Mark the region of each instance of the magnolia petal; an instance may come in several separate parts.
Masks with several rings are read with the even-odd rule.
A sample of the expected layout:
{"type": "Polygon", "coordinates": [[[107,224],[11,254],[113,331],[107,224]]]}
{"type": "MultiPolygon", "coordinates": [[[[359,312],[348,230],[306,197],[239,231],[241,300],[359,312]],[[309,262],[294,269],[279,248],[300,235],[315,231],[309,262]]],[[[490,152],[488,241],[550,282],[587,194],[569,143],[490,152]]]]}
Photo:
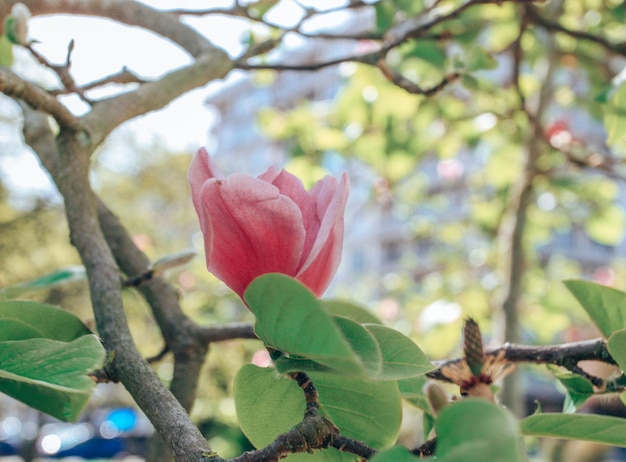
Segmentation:
{"type": "Polygon", "coordinates": [[[273,167],[270,167],[263,173],[257,177],[259,179],[265,181],[269,183],[273,183],[274,179],[281,173],[275,169],[277,168],[273,167]]]}
{"type": "Polygon", "coordinates": [[[310,253],[317,236],[320,225],[320,218],[318,217],[316,200],[311,192],[306,191],[300,179],[285,170],[281,170],[272,183],[279,188],[281,194],[285,195],[292,199],[299,208],[302,214],[306,235],[305,241],[298,269],[306,260],[310,253]]]}
{"type": "Polygon", "coordinates": [[[207,266],[209,270],[241,296],[251,281],[262,274],[276,272],[292,275],[296,273],[305,239],[305,231],[300,210],[290,198],[280,194],[278,188],[264,181],[241,174],[233,174],[227,178],[207,181],[202,188],[201,198],[206,224],[204,231],[207,266]]]}
{"type": "Polygon", "coordinates": [[[201,228],[204,232],[204,214],[201,202],[201,191],[203,186],[206,181],[212,178],[221,178],[225,177],[209,155],[205,148],[200,148],[194,157],[188,171],[188,180],[190,185],[193,203],[200,220],[201,228]]]}
{"type": "Polygon", "coordinates": [[[327,177],[317,183],[310,193],[317,198],[317,210],[321,223],[313,246],[310,253],[295,277],[309,287],[318,296],[325,291],[336,271],[341,260],[341,256],[344,230],[344,224],[343,217],[349,191],[349,181],[347,176],[344,172],[338,184],[335,178],[327,177]]]}

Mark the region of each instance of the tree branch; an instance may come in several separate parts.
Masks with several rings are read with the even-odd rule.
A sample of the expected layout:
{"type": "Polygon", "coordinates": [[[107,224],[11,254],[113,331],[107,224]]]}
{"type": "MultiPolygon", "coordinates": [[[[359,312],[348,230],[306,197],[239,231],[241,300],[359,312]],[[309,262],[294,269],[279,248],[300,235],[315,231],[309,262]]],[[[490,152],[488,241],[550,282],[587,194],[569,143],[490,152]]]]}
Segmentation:
{"type": "MultiPolygon", "coordinates": [[[[485,352],[485,356],[496,356],[504,351],[504,358],[511,363],[549,364],[558,366],[567,367],[572,364],[576,364],[581,361],[590,360],[600,361],[609,364],[616,364],[609,352],[604,338],[595,339],[555,345],[539,346],[532,346],[517,344],[508,344],[495,348],[489,349],[485,352]]],[[[458,358],[440,363],[437,369],[426,374],[429,378],[442,381],[449,382],[451,381],[440,372],[444,366],[449,366],[464,361],[464,358],[458,358]]]]}
{"type": "Polygon", "coordinates": [[[551,32],[560,32],[577,39],[591,42],[599,45],[607,50],[620,55],[626,55],[626,45],[624,42],[618,43],[614,43],[603,37],[588,33],[583,31],[573,30],[565,27],[560,24],[542,16],[537,8],[529,5],[528,12],[529,17],[534,24],[538,25],[551,32]]]}
{"type": "Polygon", "coordinates": [[[81,120],[73,115],[68,109],[53,96],[38,86],[30,83],[22,79],[6,68],[0,67],[0,92],[15,99],[21,100],[28,104],[32,109],[39,110],[51,115],[57,122],[61,126],[74,131],[79,131],[82,127],[81,120]]]}
{"type": "Polygon", "coordinates": [[[197,460],[202,453],[210,450],[205,439],[189,418],[185,410],[171,393],[165,389],[152,369],[139,353],[132,340],[123,308],[119,270],[100,228],[95,199],[88,182],[89,153],[86,147],[69,132],[63,129],[56,140],[50,130],[46,116],[24,107],[25,117],[24,137],[26,141],[39,156],[44,166],[50,173],[64,199],[65,208],[73,244],[79,253],[87,272],[93,308],[99,334],[108,350],[116,353],[110,366],[113,373],[119,378],[148,417],[157,431],[164,439],[177,460],[197,460]]]}

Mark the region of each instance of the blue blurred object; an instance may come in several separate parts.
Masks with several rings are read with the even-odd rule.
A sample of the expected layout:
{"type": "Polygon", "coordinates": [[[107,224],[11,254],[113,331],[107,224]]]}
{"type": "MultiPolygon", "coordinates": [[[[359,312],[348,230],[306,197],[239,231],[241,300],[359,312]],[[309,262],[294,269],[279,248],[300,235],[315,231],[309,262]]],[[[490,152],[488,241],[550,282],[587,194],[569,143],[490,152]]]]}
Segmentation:
{"type": "Polygon", "coordinates": [[[17,447],[6,442],[0,442],[0,456],[6,456],[15,455],[19,454],[19,451],[17,447]]]}
{"type": "Polygon", "coordinates": [[[49,457],[58,458],[71,457],[69,456],[81,457],[85,459],[108,458],[112,458],[121,453],[127,452],[126,449],[126,444],[122,438],[116,438],[108,439],[100,437],[94,437],[73,447],[60,451],[55,454],[46,456],[49,457]]]}
{"type": "Polygon", "coordinates": [[[118,431],[123,432],[131,430],[136,426],[138,419],[137,413],[134,409],[130,408],[119,408],[113,410],[107,415],[106,420],[108,421],[116,427],[118,431]]]}

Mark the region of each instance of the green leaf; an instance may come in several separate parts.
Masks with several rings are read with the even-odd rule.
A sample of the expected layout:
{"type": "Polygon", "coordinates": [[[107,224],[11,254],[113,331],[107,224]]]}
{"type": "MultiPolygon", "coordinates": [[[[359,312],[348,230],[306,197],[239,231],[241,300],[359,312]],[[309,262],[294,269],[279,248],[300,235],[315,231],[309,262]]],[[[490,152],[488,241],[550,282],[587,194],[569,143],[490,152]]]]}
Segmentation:
{"type": "Polygon", "coordinates": [[[42,338],[31,338],[20,340],[0,342],[0,391],[32,407],[64,421],[73,421],[78,418],[89,398],[95,382],[86,375],[102,366],[104,359],[104,349],[95,335],[82,335],[71,341],[61,341],[42,338]]]}
{"type": "Polygon", "coordinates": [[[598,284],[586,281],[578,280],[568,280],[563,283],[579,302],[602,333],[606,338],[610,337],[612,333],[626,328],[626,293],[598,284]]]}
{"type": "Polygon", "coordinates": [[[402,398],[406,399],[408,402],[420,409],[426,413],[433,413],[427,397],[424,391],[424,388],[428,380],[426,376],[422,375],[420,376],[399,380],[397,381],[402,398]]]}
{"type": "Polygon", "coordinates": [[[56,286],[60,284],[86,279],[86,274],[83,266],[69,266],[58,270],[35,279],[18,284],[6,287],[0,290],[0,294],[5,296],[13,298],[25,293],[31,292],[35,290],[48,289],[56,286]]]}
{"type": "Polygon", "coordinates": [[[566,389],[566,399],[563,408],[563,412],[568,413],[572,413],[579,409],[587,400],[590,397],[594,394],[593,385],[589,380],[577,374],[571,373],[555,373],[555,376],[566,389]]]}
{"type": "Polygon", "coordinates": [[[105,352],[100,342],[76,316],[55,306],[29,301],[1,301],[0,306],[0,390],[34,408],[65,421],[76,420],[87,402],[95,383],[86,375],[101,367],[104,361],[105,352]]]}
{"type": "Polygon", "coordinates": [[[473,47],[469,52],[467,60],[467,71],[472,72],[480,70],[489,70],[494,69],[498,67],[498,62],[488,51],[481,47],[473,47]]]}
{"type": "MultiPolygon", "coordinates": [[[[344,435],[361,440],[375,447],[389,446],[397,439],[401,418],[401,404],[397,385],[393,382],[371,382],[325,373],[310,373],[309,376],[319,393],[320,411],[339,427],[344,435]]],[[[235,376],[234,395],[237,416],[243,432],[256,447],[262,447],[270,443],[278,435],[285,432],[302,420],[305,409],[305,403],[302,391],[294,381],[277,375],[273,369],[246,365],[235,376]]]]}
{"type": "Polygon", "coordinates": [[[435,41],[427,40],[419,40],[409,47],[402,50],[405,57],[415,57],[425,61],[431,64],[436,68],[442,70],[444,69],[446,65],[447,57],[440,44],[435,41]]]}
{"type": "Polygon", "coordinates": [[[255,331],[259,338],[268,346],[287,353],[311,359],[323,365],[342,370],[348,373],[360,374],[364,373],[358,357],[353,351],[333,318],[323,309],[313,293],[298,281],[282,274],[273,273],[260,276],[253,281],[244,293],[244,299],[257,318],[255,331]]]}
{"type": "Polygon", "coordinates": [[[626,370],[626,329],[614,332],[608,339],[608,349],[611,356],[617,363],[622,371],[626,370]]]}
{"type": "Polygon", "coordinates": [[[243,432],[253,445],[258,448],[263,447],[272,442],[278,435],[287,431],[303,419],[306,406],[302,391],[295,381],[286,379],[277,375],[272,368],[262,368],[249,364],[243,366],[238,372],[234,381],[234,394],[235,406],[239,423],[243,432]]]}
{"type": "Polygon", "coordinates": [[[330,314],[336,316],[342,316],[353,320],[360,323],[382,324],[382,321],[365,308],[347,301],[341,300],[319,300],[323,308],[330,314]]]}
{"type": "Polygon", "coordinates": [[[407,448],[401,446],[397,446],[380,452],[370,459],[368,460],[371,462],[410,462],[415,461],[420,459],[416,455],[411,454],[407,448]]]}
{"type": "Polygon", "coordinates": [[[47,304],[29,301],[14,301],[0,301],[0,341],[7,340],[23,340],[33,338],[44,338],[62,341],[71,341],[82,335],[92,334],[90,330],[74,315],[60,308],[47,304]]]}
{"type": "Polygon", "coordinates": [[[382,371],[382,356],[380,347],[374,335],[362,325],[350,319],[339,316],[333,316],[335,322],[341,330],[345,339],[349,342],[352,349],[357,355],[361,364],[369,377],[378,377],[382,371]]]}
{"type": "Polygon", "coordinates": [[[378,342],[383,356],[383,365],[381,377],[385,379],[403,379],[422,375],[434,369],[435,367],[423,352],[412,340],[401,333],[391,328],[385,326],[374,324],[369,324],[365,326],[378,342]]]}
{"type": "Polygon", "coordinates": [[[319,393],[320,409],[341,431],[346,436],[363,441],[376,448],[388,447],[396,441],[400,428],[402,413],[401,400],[397,384],[392,381],[371,381],[325,373],[310,373],[309,376],[319,393]]]}
{"type": "Polygon", "coordinates": [[[525,461],[524,451],[521,445],[517,423],[513,416],[504,408],[484,400],[468,399],[446,407],[441,413],[436,423],[437,433],[437,446],[435,454],[438,462],[520,462],[525,461]]]}
{"type": "Polygon", "coordinates": [[[524,435],[533,436],[562,438],[588,441],[615,446],[626,447],[626,419],[607,416],[584,414],[565,414],[547,413],[545,414],[538,414],[527,417],[520,422],[521,430],[524,435]]]}
{"type": "Polygon", "coordinates": [[[376,30],[379,32],[384,32],[393,25],[396,10],[394,6],[391,2],[377,2],[374,6],[375,11],[376,15],[376,30]]]}

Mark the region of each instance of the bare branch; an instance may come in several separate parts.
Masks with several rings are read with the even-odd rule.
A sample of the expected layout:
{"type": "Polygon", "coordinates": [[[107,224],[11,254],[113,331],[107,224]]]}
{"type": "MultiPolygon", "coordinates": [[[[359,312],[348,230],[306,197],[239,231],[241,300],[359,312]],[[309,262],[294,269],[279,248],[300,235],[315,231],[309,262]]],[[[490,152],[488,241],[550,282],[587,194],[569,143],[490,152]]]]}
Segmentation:
{"type": "Polygon", "coordinates": [[[459,73],[452,73],[446,76],[437,84],[431,87],[425,88],[409,80],[400,74],[393,71],[384,60],[380,60],[377,65],[385,77],[390,81],[396,85],[410,93],[414,94],[430,96],[440,91],[452,82],[458,79],[462,75],[459,73]]]}
{"type": "Polygon", "coordinates": [[[113,375],[119,378],[168,445],[175,457],[180,460],[198,459],[201,454],[210,450],[205,439],[189,418],[185,410],[163,386],[153,370],[141,356],[133,343],[124,312],[118,268],[100,227],[95,198],[89,184],[88,176],[89,166],[88,145],[76,140],[71,132],[62,130],[56,138],[51,134],[45,115],[25,108],[25,140],[39,156],[43,164],[51,175],[64,199],[72,243],[78,251],[87,272],[92,303],[99,334],[108,350],[115,352],[110,367],[113,375]]]}
{"type": "Polygon", "coordinates": [[[238,339],[255,339],[259,338],[255,335],[253,323],[234,323],[216,326],[198,327],[195,333],[199,340],[208,343],[238,339]]]}
{"type": "MultiPolygon", "coordinates": [[[[137,83],[139,84],[146,83],[147,81],[139,77],[125,67],[117,73],[105,77],[96,81],[88,83],[77,88],[78,91],[83,92],[106,85],[110,83],[121,84],[137,83]]],[[[71,93],[73,91],[69,89],[65,90],[56,90],[50,91],[50,94],[57,96],[63,94],[71,93]]]]}
{"type": "MultiPolygon", "coordinates": [[[[172,14],[154,9],[140,2],[125,0],[94,1],[88,0],[43,1],[37,0],[23,0],[24,4],[29,8],[33,16],[64,13],[108,18],[128,25],[140,27],[166,38],[177,44],[194,57],[198,57],[212,50],[214,46],[203,36],[192,28],[179,21],[178,17],[172,14]]],[[[4,9],[0,8],[0,15],[4,16],[10,10],[10,4],[4,9]]]]}
{"type": "Polygon", "coordinates": [[[333,441],[330,446],[331,446],[340,451],[344,452],[348,452],[356,455],[364,459],[369,459],[375,455],[377,451],[373,448],[363,442],[348,438],[342,435],[338,435],[333,441]]]}
{"type": "Polygon", "coordinates": [[[16,99],[21,100],[28,104],[31,108],[45,112],[51,115],[61,127],[74,131],[78,131],[82,129],[82,124],[80,119],[76,117],[62,104],[55,98],[38,86],[30,83],[22,79],[8,69],[0,67],[0,92],[16,99]]]}
{"type": "MultiPolygon", "coordinates": [[[[609,353],[605,339],[598,338],[590,340],[545,346],[532,346],[516,344],[508,344],[495,348],[489,349],[485,352],[485,356],[496,356],[504,351],[504,357],[508,362],[517,363],[549,364],[566,367],[584,360],[595,360],[611,364],[616,363],[609,353]]],[[[452,360],[443,362],[437,370],[428,373],[427,376],[433,379],[449,382],[448,378],[441,373],[442,367],[465,361],[463,357],[452,360]]]]}
{"type": "Polygon", "coordinates": [[[267,69],[281,71],[289,70],[294,71],[316,71],[328,67],[341,64],[345,62],[358,62],[368,64],[374,64],[378,58],[379,52],[362,55],[356,55],[343,57],[322,62],[307,64],[297,64],[293,65],[285,64],[252,64],[241,62],[237,62],[234,67],[245,70],[254,70],[267,69]]]}
{"type": "Polygon", "coordinates": [[[124,122],[138,116],[164,107],[178,97],[193,89],[197,88],[217,79],[225,77],[232,68],[232,63],[229,57],[223,52],[215,48],[200,57],[193,64],[173,71],[156,81],[143,84],[136,90],[97,102],[90,113],[84,116],[84,124],[89,127],[92,144],[95,147],[115,128],[124,122]]]}
{"type": "Polygon", "coordinates": [[[552,32],[560,32],[568,35],[574,38],[591,42],[599,45],[609,51],[622,55],[626,55],[626,45],[623,41],[619,43],[614,43],[603,37],[592,34],[582,31],[570,29],[542,16],[537,8],[529,5],[528,14],[532,22],[552,32]]]}
{"type": "MultiPolygon", "coordinates": [[[[65,64],[59,65],[55,65],[51,63],[43,56],[34,49],[30,43],[26,47],[39,63],[53,71],[58,77],[65,90],[63,93],[75,93],[79,95],[83,101],[91,105],[91,102],[77,86],[73,78],[70,73],[71,61],[71,54],[74,48],[74,42],[72,39],[68,45],[65,64]]],[[[51,94],[57,94],[52,92],[51,92],[51,94]]]]}

